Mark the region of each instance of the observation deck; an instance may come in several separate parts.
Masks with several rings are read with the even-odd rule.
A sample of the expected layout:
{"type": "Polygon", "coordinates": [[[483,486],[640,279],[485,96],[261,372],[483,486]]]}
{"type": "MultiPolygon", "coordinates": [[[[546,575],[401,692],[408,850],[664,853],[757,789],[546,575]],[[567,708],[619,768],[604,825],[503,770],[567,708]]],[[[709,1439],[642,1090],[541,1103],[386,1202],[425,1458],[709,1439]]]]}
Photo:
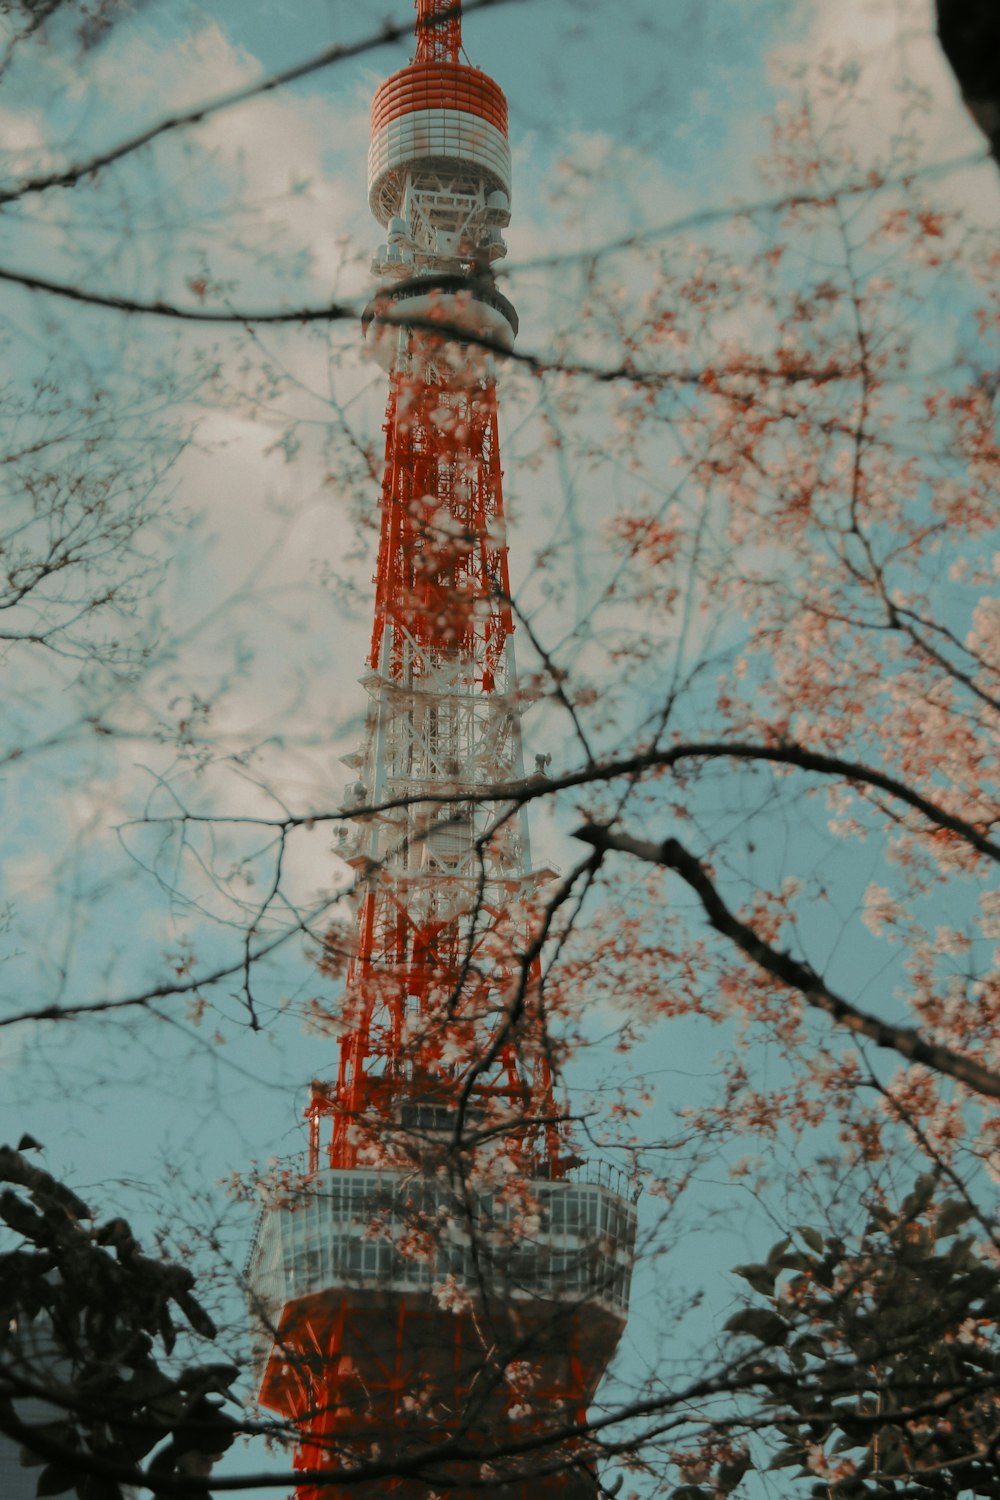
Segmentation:
{"type": "Polygon", "coordinates": [[[509,200],[511,189],[511,155],[507,137],[507,102],[499,85],[481,70],[456,62],[417,61],[390,76],[376,91],[371,106],[371,139],[368,168],[369,202],[373,215],[383,226],[402,212],[407,175],[421,168],[431,168],[453,179],[451,186],[460,190],[463,178],[470,178],[488,192],[501,192],[509,200]]]}
{"type": "Polygon", "coordinates": [[[253,1301],[252,1361],[265,1405],[279,1405],[297,1322],[312,1321],[339,1296],[356,1306],[395,1308],[402,1301],[434,1310],[436,1322],[447,1319],[441,1287],[462,1301],[488,1305],[493,1320],[503,1308],[521,1328],[581,1314],[588,1342],[600,1347],[603,1366],[616,1345],[626,1321],[636,1233],[636,1209],[628,1198],[604,1181],[532,1180],[525,1185],[532,1206],[516,1216],[497,1193],[460,1191],[442,1179],[386,1170],[326,1169],[305,1180],[287,1205],[263,1208],[246,1271],[253,1301]]]}

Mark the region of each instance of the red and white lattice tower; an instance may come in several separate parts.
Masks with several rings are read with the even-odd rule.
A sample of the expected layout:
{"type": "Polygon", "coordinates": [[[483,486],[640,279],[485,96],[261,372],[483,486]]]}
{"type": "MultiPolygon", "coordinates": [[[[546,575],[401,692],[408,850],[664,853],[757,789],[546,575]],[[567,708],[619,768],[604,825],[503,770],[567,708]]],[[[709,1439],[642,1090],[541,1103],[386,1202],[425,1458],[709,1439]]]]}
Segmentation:
{"type": "Polygon", "coordinates": [[[550,872],[531,870],[525,819],[503,796],[503,786],[522,779],[519,701],[514,671],[492,349],[510,349],[518,327],[514,308],[496,288],[491,267],[504,254],[511,188],[506,99],[492,78],[461,61],[461,8],[452,0],[419,0],[415,59],[384,82],[373,97],[368,201],[387,235],[372,264],[381,286],[363,318],[367,344],[390,375],[374,627],[364,683],[370,695],[369,732],[347,800],[360,808],[339,851],[358,871],[357,933],[341,1002],[338,1076],[311,1089],[309,1166],[301,1182],[264,1209],[249,1267],[261,1401],[298,1428],[299,1500],[375,1495],[466,1497],[488,1480],[506,1500],[529,1500],[543,1491],[583,1500],[597,1492],[581,1424],[625,1323],[635,1228],[634,1208],[615,1183],[573,1154],[554,1106],[538,962],[526,956],[530,902],[550,872]],[[357,1463],[383,1467],[367,1484],[335,1478],[357,1463]]]}

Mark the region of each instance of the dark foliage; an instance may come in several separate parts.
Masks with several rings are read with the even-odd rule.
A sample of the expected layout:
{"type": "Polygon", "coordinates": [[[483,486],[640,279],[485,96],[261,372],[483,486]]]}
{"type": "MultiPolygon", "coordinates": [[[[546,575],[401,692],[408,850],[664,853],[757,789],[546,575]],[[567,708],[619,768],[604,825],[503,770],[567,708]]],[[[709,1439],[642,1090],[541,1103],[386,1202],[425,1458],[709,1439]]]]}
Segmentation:
{"type": "Polygon", "coordinates": [[[1000,163],[1000,7],[995,0],[937,0],[938,35],[944,52],[958,80],[966,105],[989,140],[993,155],[1000,163]]]}
{"type": "Polygon", "coordinates": [[[729,1332],[753,1336],[760,1346],[743,1371],[763,1393],[763,1409],[780,1441],[769,1468],[791,1471],[798,1480],[812,1479],[811,1495],[829,1500],[868,1496],[1000,1496],[1000,1344],[1000,1261],[994,1247],[967,1232],[971,1211],[963,1200],[936,1198],[934,1176],[922,1177],[898,1210],[873,1204],[863,1234],[852,1245],[808,1227],[777,1243],[764,1263],[736,1268],[761,1299],[729,1320],[729,1332]]]}
{"type": "Polygon", "coordinates": [[[214,1325],[193,1294],[194,1278],[186,1267],[144,1256],[127,1223],[120,1217],[97,1225],[88,1207],[72,1191],[9,1147],[0,1147],[0,1215],[14,1243],[0,1255],[0,1430],[22,1443],[24,1463],[42,1466],[36,1494],[43,1496],[73,1492],[82,1500],[120,1500],[123,1483],[142,1472],[160,1483],[207,1468],[207,1456],[220,1454],[232,1443],[234,1426],[218,1402],[237,1372],[229,1364],[203,1364],[168,1372],[161,1360],[173,1352],[177,1336],[175,1313],[179,1311],[199,1341],[214,1338],[214,1325]],[[53,1415],[42,1424],[25,1416],[24,1398],[43,1398],[53,1415]]]}

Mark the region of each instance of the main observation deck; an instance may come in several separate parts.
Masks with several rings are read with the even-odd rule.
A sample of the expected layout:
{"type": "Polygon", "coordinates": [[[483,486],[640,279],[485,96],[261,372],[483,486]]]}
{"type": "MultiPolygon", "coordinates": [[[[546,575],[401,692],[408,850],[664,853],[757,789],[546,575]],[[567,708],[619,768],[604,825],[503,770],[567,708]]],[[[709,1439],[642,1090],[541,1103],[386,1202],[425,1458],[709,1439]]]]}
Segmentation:
{"type": "Polygon", "coordinates": [[[274,1332],[314,1299],[344,1293],[440,1302],[442,1287],[496,1307],[505,1306],[531,1319],[583,1309],[603,1325],[603,1339],[617,1339],[626,1321],[636,1232],[636,1210],[632,1200],[603,1181],[533,1180],[525,1184],[529,1207],[516,1213],[499,1193],[466,1192],[439,1178],[381,1170],[326,1169],[302,1181],[284,1205],[263,1208],[246,1270],[255,1305],[251,1360],[263,1388],[281,1378],[274,1332]],[[432,1226],[434,1242],[421,1254],[421,1237],[426,1242],[432,1226]]]}

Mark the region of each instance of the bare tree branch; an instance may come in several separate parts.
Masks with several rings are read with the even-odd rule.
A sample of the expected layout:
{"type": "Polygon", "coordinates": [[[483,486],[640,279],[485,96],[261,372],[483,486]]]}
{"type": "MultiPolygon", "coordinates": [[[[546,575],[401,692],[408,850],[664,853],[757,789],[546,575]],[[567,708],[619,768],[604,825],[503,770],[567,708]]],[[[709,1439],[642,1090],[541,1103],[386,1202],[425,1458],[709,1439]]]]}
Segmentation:
{"type": "MultiPolygon", "coordinates": [[[[369,52],[413,34],[412,16],[399,22],[385,21],[378,32],[354,43],[334,44],[305,60],[267,75],[263,78],[167,116],[104,151],[56,171],[23,178],[6,189],[0,189],[0,206],[55,187],[70,187],[130,155],[160,137],[274,91],[333,65],[369,52]]],[[[511,0],[465,0],[462,10],[465,15],[504,4],[511,0]]]]}
{"type": "Polygon", "coordinates": [[[327,812],[314,812],[270,818],[257,815],[221,815],[187,813],[143,818],[136,822],[149,825],[188,823],[248,825],[285,830],[328,822],[351,821],[409,806],[413,802],[444,805],[473,800],[492,802],[502,799],[527,802],[581,786],[604,783],[650,770],[673,767],[685,761],[729,759],[737,761],[781,764],[881,790],[913,808],[938,827],[953,832],[990,860],[1000,862],[1000,846],[973,824],[935,803],[900,780],[871,766],[789,744],[771,745],[722,740],[718,741],[685,741],[665,749],[652,748],[627,757],[612,757],[557,776],[531,776],[519,781],[487,786],[479,790],[421,790],[418,800],[410,794],[369,804],[339,807],[327,812]]]}
{"type": "Polygon", "coordinates": [[[698,896],[711,926],[779,982],[799,992],[809,1004],[823,1011],[840,1025],[907,1059],[953,1078],[981,1094],[1000,1099],[1000,1077],[995,1072],[921,1036],[915,1029],[895,1026],[865,1012],[835,993],[811,967],[767,942],[726,905],[702,863],[674,837],[658,842],[640,839],[593,823],[578,828],[573,836],[602,852],[619,851],[676,872],[698,896]]]}

